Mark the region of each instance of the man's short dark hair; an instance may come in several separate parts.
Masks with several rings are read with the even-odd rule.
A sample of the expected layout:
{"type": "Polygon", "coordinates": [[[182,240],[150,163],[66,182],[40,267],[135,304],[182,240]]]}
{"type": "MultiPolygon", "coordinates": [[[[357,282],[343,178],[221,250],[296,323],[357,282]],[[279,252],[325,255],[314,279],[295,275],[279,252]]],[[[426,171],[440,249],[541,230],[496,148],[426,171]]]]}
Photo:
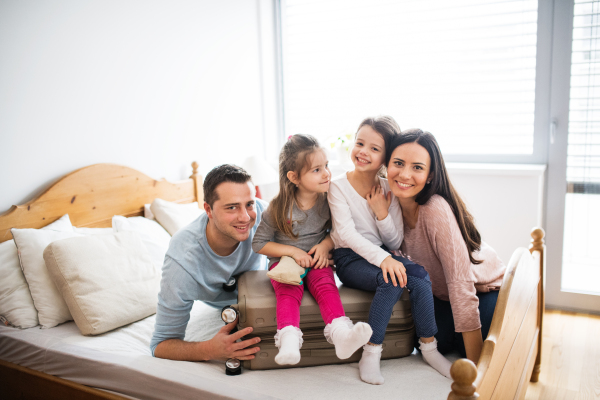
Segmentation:
{"type": "Polygon", "coordinates": [[[204,201],[212,207],[215,201],[219,200],[219,198],[216,189],[220,184],[225,182],[244,183],[251,181],[251,177],[243,168],[229,164],[223,164],[212,169],[206,176],[203,183],[204,201]]]}

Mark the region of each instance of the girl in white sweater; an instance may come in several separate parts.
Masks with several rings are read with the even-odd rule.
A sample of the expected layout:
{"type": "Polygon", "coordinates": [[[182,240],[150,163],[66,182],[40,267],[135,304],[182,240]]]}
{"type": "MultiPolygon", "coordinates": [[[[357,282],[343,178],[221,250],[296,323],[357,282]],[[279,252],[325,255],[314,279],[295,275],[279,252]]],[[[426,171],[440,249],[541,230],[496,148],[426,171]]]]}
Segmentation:
{"type": "Polygon", "coordinates": [[[438,332],[434,315],[433,296],[429,276],[423,267],[405,258],[391,255],[390,251],[399,249],[403,238],[402,214],[398,201],[390,191],[387,180],[379,176],[384,164],[386,147],[394,136],[400,133],[399,125],[389,115],[366,119],[360,124],[351,156],[355,169],[332,180],[328,196],[333,226],[331,234],[335,247],[333,255],[338,277],[346,286],[375,292],[369,315],[369,323],[373,331],[370,342],[363,347],[363,354],[358,367],[362,381],[373,384],[382,384],[384,379],[380,371],[380,361],[384,336],[394,305],[399,299],[405,287],[409,288],[413,316],[422,354],[425,361],[446,377],[450,378],[450,362],[439,353],[434,335],[438,332]]]}

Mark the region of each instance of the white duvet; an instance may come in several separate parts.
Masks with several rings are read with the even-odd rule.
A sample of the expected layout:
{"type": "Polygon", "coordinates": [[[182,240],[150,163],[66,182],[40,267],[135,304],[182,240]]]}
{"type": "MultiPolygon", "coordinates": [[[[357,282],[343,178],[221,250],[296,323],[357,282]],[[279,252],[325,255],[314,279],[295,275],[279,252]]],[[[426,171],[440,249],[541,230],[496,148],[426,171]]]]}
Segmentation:
{"type": "MultiPolygon", "coordinates": [[[[447,399],[451,382],[424,363],[420,355],[414,353],[406,358],[382,361],[382,373],[386,381],[382,386],[372,386],[359,380],[357,363],[337,365],[265,371],[245,371],[239,376],[225,376],[224,362],[187,362],[158,359],[151,356],[149,345],[154,326],[155,315],[104,334],[93,337],[82,336],[73,321],[50,329],[31,328],[23,330],[0,326],[0,359],[90,386],[136,398],[149,399],[206,399],[223,398],[246,399],[266,398],[287,399],[403,399],[447,399]]],[[[208,340],[223,326],[219,311],[200,302],[195,302],[186,333],[186,340],[208,340]]]]}

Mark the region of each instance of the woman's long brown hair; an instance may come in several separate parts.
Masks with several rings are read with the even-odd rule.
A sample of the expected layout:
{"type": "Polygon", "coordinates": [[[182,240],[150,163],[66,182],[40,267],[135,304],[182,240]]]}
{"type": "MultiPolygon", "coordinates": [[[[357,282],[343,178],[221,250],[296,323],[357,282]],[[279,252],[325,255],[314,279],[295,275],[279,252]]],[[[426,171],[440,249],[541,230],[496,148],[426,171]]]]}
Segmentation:
{"type": "MultiPolygon", "coordinates": [[[[279,156],[279,192],[270,203],[271,213],[275,221],[276,229],[288,236],[295,239],[298,237],[293,233],[292,216],[293,206],[296,202],[296,193],[297,189],[296,185],[289,180],[287,176],[288,172],[293,171],[298,178],[309,167],[310,157],[315,151],[322,150],[318,142],[313,136],[300,134],[297,134],[290,137],[283,147],[279,156]]],[[[319,195],[325,197],[325,193],[319,195]]]]}
{"type": "Polygon", "coordinates": [[[430,183],[426,184],[422,191],[417,195],[415,201],[420,205],[424,204],[435,194],[439,195],[447,201],[451,208],[456,219],[463,238],[467,246],[471,263],[476,264],[482,263],[482,260],[478,260],[473,257],[473,252],[480,250],[481,244],[481,236],[474,223],[474,218],[468,211],[465,204],[451,183],[449,177],[442,154],[435,138],[431,133],[417,129],[411,129],[400,132],[402,133],[393,138],[389,151],[386,151],[386,165],[389,165],[392,152],[399,146],[408,143],[417,143],[426,149],[429,154],[431,161],[430,173],[432,177],[430,183]]]}

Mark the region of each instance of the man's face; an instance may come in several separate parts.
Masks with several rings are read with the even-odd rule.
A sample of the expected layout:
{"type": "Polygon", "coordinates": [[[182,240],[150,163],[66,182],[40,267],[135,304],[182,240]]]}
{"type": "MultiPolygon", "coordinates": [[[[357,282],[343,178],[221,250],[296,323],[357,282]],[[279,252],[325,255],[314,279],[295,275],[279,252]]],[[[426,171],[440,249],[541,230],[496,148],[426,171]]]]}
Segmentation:
{"type": "Polygon", "coordinates": [[[216,193],[218,197],[211,208],[207,203],[203,204],[207,214],[216,229],[216,231],[222,239],[226,240],[230,239],[236,242],[245,241],[249,236],[250,232],[256,221],[255,198],[254,200],[255,190],[251,182],[243,183],[225,182],[220,184],[216,188],[216,193]]]}

